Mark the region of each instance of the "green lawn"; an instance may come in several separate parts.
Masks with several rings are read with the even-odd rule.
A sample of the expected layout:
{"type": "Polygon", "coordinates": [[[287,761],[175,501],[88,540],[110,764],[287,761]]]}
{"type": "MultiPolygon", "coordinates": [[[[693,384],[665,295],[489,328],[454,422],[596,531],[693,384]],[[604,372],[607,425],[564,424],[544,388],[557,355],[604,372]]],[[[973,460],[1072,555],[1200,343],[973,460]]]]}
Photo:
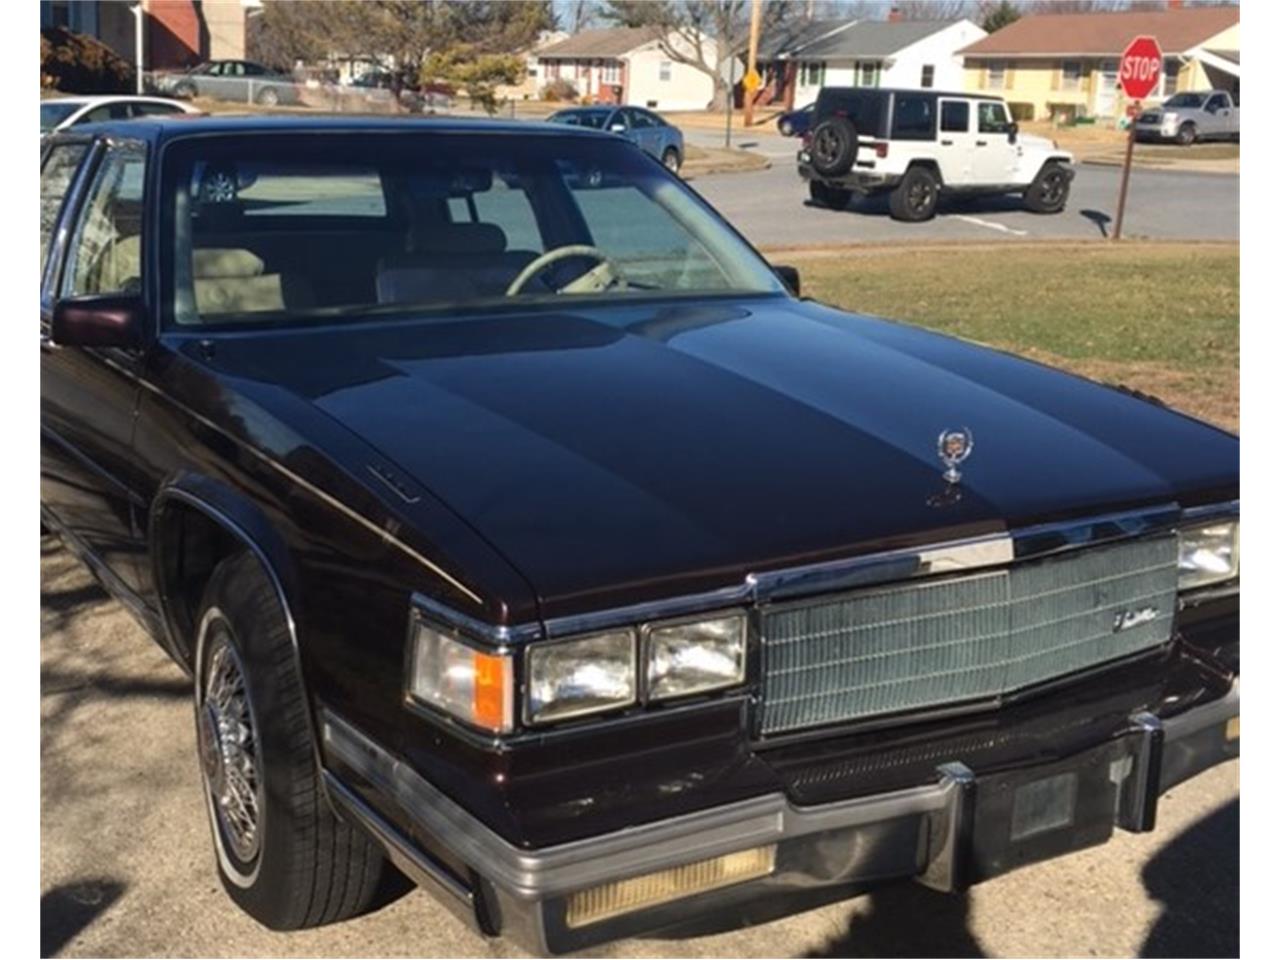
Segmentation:
{"type": "Polygon", "coordinates": [[[1234,429],[1238,426],[1239,317],[1239,253],[1238,245],[1127,243],[1116,246],[1096,243],[942,248],[874,248],[829,254],[773,255],[776,262],[794,261],[801,269],[805,294],[846,309],[891,317],[1018,352],[1104,381],[1121,382],[1159,395],[1169,403],[1234,429]]]}

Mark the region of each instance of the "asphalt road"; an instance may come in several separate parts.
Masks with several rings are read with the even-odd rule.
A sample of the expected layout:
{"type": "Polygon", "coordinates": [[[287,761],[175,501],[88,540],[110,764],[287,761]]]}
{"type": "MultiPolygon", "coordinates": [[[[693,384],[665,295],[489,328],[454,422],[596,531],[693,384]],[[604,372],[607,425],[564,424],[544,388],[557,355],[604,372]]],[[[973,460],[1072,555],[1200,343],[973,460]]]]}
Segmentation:
{"type": "MultiPolygon", "coordinates": [[[[284,935],[264,930],[235,908],[220,888],[198,785],[188,681],[53,537],[42,541],[41,714],[41,956],[523,956],[510,944],[475,936],[425,894],[413,890],[364,918],[317,930],[284,935]]],[[[1119,834],[1103,847],[1012,873],[961,896],[941,896],[909,883],[765,924],[692,936],[622,941],[592,954],[607,957],[1117,956],[1236,956],[1239,952],[1239,818],[1238,763],[1218,767],[1171,791],[1161,804],[1158,830],[1146,835],[1119,834]]]]}
{"type": "MultiPolygon", "coordinates": [[[[1120,182],[1121,168],[1079,164],[1066,210],[1056,215],[1037,215],[1025,211],[1016,195],[944,201],[939,217],[921,224],[898,223],[889,217],[886,199],[855,200],[846,211],[835,211],[809,204],[807,185],[797,176],[794,159],[799,140],[763,133],[747,135],[735,132],[733,143],[769,157],[773,167],[760,172],[711,175],[694,179],[691,184],[757,246],[787,246],[918,241],[1065,239],[1103,239],[1112,233],[1120,182]]],[[[1214,240],[1239,240],[1239,177],[1227,174],[1191,173],[1135,168],[1132,176],[1123,233],[1130,238],[1214,240]]],[[[723,135],[701,130],[685,132],[689,141],[704,146],[723,146],[723,135]]]]}

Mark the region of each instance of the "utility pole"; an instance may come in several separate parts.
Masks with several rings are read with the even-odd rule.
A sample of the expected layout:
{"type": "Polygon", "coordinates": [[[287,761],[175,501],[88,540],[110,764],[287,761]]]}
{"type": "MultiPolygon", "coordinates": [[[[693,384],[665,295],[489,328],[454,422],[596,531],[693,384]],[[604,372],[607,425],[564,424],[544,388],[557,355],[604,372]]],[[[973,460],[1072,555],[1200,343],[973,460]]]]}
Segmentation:
{"type": "Polygon", "coordinates": [[[752,126],[755,95],[759,88],[761,81],[756,68],[762,7],[762,0],[752,0],[751,11],[747,70],[744,80],[744,129],[752,126]]]}

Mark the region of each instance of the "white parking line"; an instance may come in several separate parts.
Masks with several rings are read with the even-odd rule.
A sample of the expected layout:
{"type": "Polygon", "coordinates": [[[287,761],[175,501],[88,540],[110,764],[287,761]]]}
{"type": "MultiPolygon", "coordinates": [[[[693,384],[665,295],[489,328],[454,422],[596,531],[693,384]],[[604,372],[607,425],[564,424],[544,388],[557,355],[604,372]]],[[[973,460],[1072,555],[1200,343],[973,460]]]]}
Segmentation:
{"type": "Polygon", "coordinates": [[[961,220],[965,222],[1002,232],[1019,236],[1027,236],[1029,232],[1012,228],[1000,223],[983,220],[979,218],[971,216],[955,214],[949,214],[948,218],[961,220]]]}

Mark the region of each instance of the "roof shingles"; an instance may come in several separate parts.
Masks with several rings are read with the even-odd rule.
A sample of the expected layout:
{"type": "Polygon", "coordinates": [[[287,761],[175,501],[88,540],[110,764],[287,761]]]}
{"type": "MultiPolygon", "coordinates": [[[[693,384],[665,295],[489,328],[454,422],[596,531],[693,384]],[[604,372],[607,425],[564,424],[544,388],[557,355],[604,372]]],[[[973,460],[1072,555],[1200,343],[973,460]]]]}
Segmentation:
{"type": "Polygon", "coordinates": [[[1135,11],[1095,13],[1027,15],[959,52],[970,57],[1080,55],[1119,56],[1131,40],[1140,35],[1155,36],[1165,54],[1178,54],[1194,48],[1239,22],[1239,7],[1205,7],[1158,11],[1135,11]]]}
{"type": "Polygon", "coordinates": [[[658,33],[649,27],[620,27],[584,30],[538,52],[539,58],[561,59],[604,58],[618,58],[658,38],[658,33]]]}

